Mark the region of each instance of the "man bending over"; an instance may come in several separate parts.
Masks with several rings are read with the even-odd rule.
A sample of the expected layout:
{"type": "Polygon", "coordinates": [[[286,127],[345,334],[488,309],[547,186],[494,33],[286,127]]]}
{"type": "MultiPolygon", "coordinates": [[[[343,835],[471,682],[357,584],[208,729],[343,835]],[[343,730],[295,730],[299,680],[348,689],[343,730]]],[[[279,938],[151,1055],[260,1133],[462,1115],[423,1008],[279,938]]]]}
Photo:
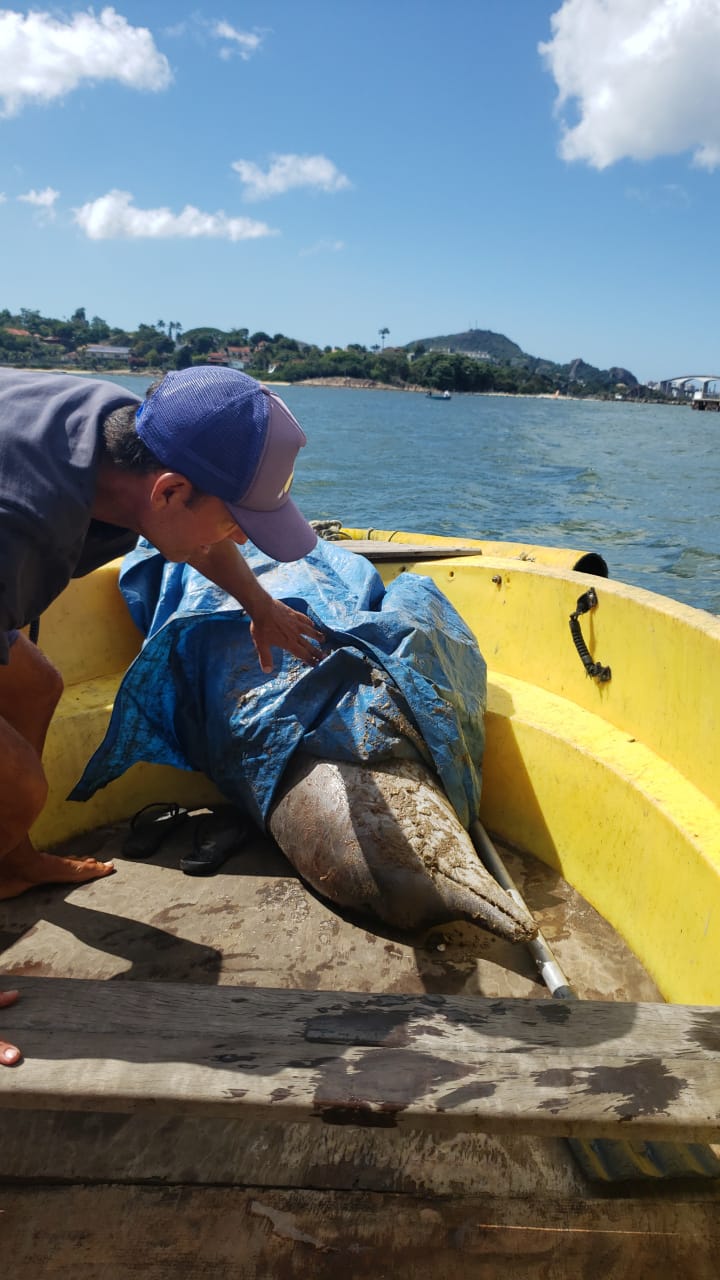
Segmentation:
{"type": "MultiPolygon", "coordinates": [[[[129,551],[141,533],[170,561],[187,562],[238,600],[251,618],[251,631],[262,671],[272,671],[271,647],[276,646],[311,664],[318,660],[321,635],[307,617],[269,596],[234,545],[249,540],[280,562],[301,559],[315,546],[316,536],[289,496],[296,456],[307,437],[279,397],[242,373],[221,367],[201,366],[166,375],[141,404],[128,390],[111,383],[68,375],[0,369],[0,899],[15,896],[36,885],[55,882],[79,883],[110,874],[114,866],[91,859],[61,858],[35,849],[28,834],[47,800],[47,783],[41,761],[46,734],[62,691],[62,675],[20,630],[39,617],[70,581],[129,551]]],[[[18,1048],[0,1041],[0,1063],[13,1064],[21,1057],[18,1048]]],[[[14,1002],[17,992],[0,993],[0,1008],[14,1002]]]]}

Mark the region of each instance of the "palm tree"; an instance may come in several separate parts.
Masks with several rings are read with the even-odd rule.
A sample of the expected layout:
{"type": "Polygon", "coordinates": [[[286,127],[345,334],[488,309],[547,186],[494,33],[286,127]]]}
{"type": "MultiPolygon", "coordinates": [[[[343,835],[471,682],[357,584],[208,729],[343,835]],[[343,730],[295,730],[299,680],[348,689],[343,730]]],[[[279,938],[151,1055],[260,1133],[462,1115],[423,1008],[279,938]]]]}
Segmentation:
{"type": "Polygon", "coordinates": [[[382,341],[382,349],[384,349],[385,338],[389,335],[390,331],[388,327],[383,327],[378,331],[382,341]]]}

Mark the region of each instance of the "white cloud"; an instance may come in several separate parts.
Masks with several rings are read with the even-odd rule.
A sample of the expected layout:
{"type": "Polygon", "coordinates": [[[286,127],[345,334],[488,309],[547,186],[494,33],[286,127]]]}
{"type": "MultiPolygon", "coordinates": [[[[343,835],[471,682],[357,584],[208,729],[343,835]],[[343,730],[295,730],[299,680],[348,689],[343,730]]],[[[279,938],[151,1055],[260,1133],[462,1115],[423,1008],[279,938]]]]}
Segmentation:
{"type": "Polygon", "coordinates": [[[37,211],[35,215],[35,221],[43,225],[53,221],[55,217],[54,205],[60,195],[58,191],[48,186],[44,190],[40,191],[33,189],[23,194],[17,196],[17,200],[34,206],[37,211]]]}
{"type": "Polygon", "coordinates": [[[642,160],[691,150],[696,165],[711,170],[720,165],[720,0],[566,0],[551,18],[553,37],[538,47],[558,86],[558,111],[570,105],[578,114],[575,124],[564,119],[560,153],[565,160],[583,160],[600,170],[624,158],[642,160]]]}
{"type": "Polygon", "coordinates": [[[61,193],[48,186],[40,192],[33,189],[28,192],[17,197],[19,201],[28,203],[48,210],[52,208],[61,193]]]}
{"type": "Polygon", "coordinates": [[[0,204],[6,202],[7,198],[7,197],[4,193],[0,192],[0,204]]]}
{"type": "Polygon", "coordinates": [[[166,89],[172,78],[168,60],[156,48],[152,35],[146,28],[133,27],[111,7],[106,7],[96,16],[93,11],[75,13],[70,19],[59,19],[46,12],[30,12],[26,15],[10,10],[0,10],[0,116],[12,117],[29,103],[47,103],[74,90],[84,81],[115,80],[131,88],[152,91],[166,89]]]}
{"type": "Polygon", "coordinates": [[[246,61],[258,50],[262,42],[262,37],[256,33],[243,32],[233,27],[226,21],[217,21],[211,26],[212,36],[227,42],[220,51],[220,56],[226,60],[237,54],[246,61]]]}
{"type": "Polygon", "coordinates": [[[119,239],[216,238],[234,241],[253,239],[279,234],[265,223],[242,217],[229,217],[222,211],[212,214],[204,212],[188,204],[176,215],[169,208],[139,209],[134,205],[132,193],[115,190],[74,210],[74,220],[91,240],[119,239]]]}
{"type": "Polygon", "coordinates": [[[349,179],[337,169],[331,161],[322,155],[300,155],[286,154],[271,156],[271,162],[267,171],[263,172],[259,166],[249,161],[241,160],[233,162],[232,167],[239,175],[245,187],[245,199],[257,200],[285,193],[292,188],[307,187],[328,192],[332,192],[351,187],[349,179]]]}

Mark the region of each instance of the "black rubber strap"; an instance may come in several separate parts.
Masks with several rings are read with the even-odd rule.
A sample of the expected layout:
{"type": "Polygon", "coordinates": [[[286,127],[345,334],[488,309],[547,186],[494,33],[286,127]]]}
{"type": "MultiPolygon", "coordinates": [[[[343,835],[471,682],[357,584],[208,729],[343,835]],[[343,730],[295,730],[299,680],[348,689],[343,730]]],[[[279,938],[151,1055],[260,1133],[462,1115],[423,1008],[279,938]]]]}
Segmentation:
{"type": "Polygon", "coordinates": [[[575,613],[571,614],[569,622],[571,634],[576,648],[587,674],[602,683],[607,682],[611,679],[611,671],[610,667],[594,661],[584,641],[579,620],[580,616],[596,607],[599,602],[595,590],[591,586],[577,601],[575,613]]]}

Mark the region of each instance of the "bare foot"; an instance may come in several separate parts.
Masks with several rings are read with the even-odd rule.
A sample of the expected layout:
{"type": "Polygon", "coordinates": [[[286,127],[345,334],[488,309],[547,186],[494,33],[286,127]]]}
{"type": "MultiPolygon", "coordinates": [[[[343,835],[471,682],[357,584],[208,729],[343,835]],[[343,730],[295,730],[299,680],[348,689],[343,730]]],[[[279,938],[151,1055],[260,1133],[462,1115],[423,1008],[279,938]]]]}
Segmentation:
{"type": "Polygon", "coordinates": [[[104,877],[114,872],[114,864],[110,862],[100,862],[93,858],[77,858],[56,856],[36,850],[28,840],[3,858],[0,864],[0,900],[18,896],[27,890],[42,884],[69,883],[82,883],[104,877]]]}
{"type": "MultiPolygon", "coordinates": [[[[0,1064],[14,1066],[22,1057],[21,1051],[15,1046],[4,1041],[0,1040],[0,1064]]],[[[10,991],[0,992],[0,1008],[6,1007],[15,1003],[19,993],[15,990],[10,991]]]]}

